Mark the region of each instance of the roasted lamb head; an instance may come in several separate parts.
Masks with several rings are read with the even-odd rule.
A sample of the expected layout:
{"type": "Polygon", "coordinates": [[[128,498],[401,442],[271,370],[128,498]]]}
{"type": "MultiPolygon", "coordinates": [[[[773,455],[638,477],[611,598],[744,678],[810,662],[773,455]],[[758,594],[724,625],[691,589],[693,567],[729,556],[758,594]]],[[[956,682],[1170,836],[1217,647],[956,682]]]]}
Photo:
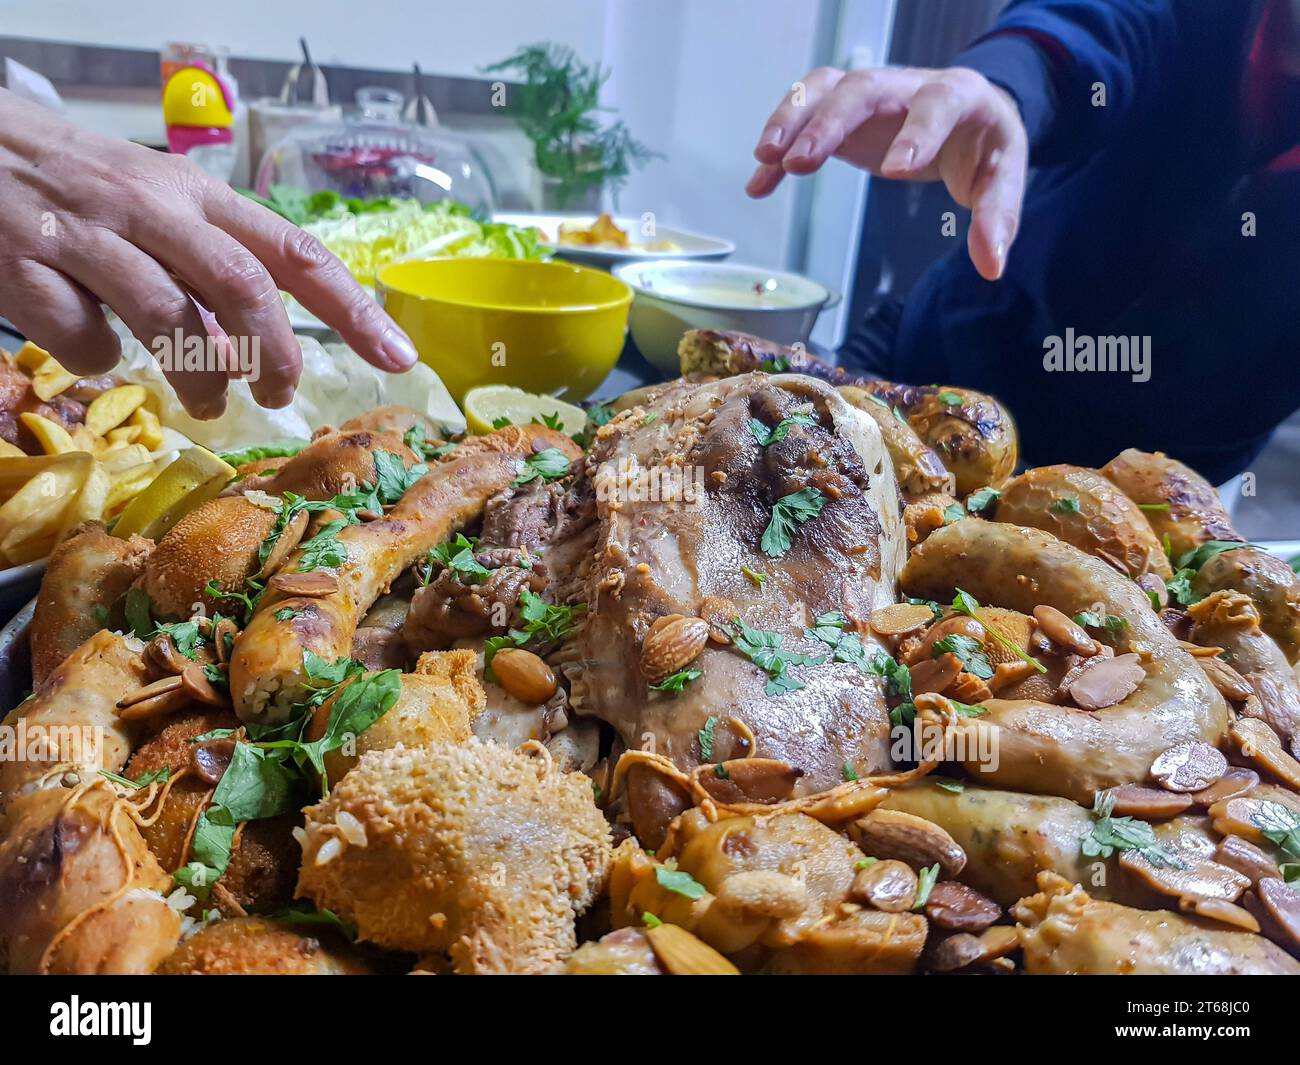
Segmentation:
{"type": "MultiPolygon", "coordinates": [[[[653,750],[685,770],[750,754],[786,762],[795,770],[794,794],[815,792],[888,766],[888,717],[881,680],[865,667],[875,652],[866,625],[873,609],[895,601],[896,579],[905,554],[896,480],[876,423],[844,401],[831,386],[805,376],[755,374],[651,394],[644,405],[626,410],[600,430],[585,467],[596,499],[595,551],[570,597],[586,606],[582,621],[562,655],[577,712],[598,716],[614,727],[627,749],[653,750]]],[[[628,805],[639,836],[648,847],[685,802],[662,778],[640,766],[628,774],[628,805]]]]}

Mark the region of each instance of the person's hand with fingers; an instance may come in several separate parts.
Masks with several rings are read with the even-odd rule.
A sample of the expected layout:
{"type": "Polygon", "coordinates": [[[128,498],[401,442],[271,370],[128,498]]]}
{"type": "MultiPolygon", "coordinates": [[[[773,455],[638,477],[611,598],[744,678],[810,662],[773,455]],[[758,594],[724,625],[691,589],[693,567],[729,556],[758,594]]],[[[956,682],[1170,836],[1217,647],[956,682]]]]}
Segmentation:
{"type": "MultiPolygon", "coordinates": [[[[152,352],[157,338],[209,338],[204,316],[216,319],[218,336],[258,338],[259,364],[247,374],[255,400],[266,407],[282,407],[291,401],[302,368],[301,355],[278,291],[290,291],[365,359],[383,370],[405,371],[418,357],[410,341],[362,289],[339,260],[310,235],[205,174],[187,160],[75,128],[48,111],[0,90],[0,312],[34,342],[52,351],[68,370],[87,375],[108,372],[120,359],[120,345],[99,307],[105,303],[152,352]]],[[[228,372],[215,362],[201,370],[173,368],[167,375],[186,409],[197,418],[216,417],[225,409],[228,372]]]]}
{"type": "Polygon", "coordinates": [[[754,153],[760,164],[746,187],[752,197],[768,196],[786,174],[812,174],[833,156],[886,178],[922,181],[942,180],[954,200],[973,211],[968,241],[971,258],[980,275],[992,281],[1000,277],[1019,222],[1028,158],[1027,136],[1017,105],[1010,95],[974,70],[958,68],[936,70],[912,68],[844,72],[820,67],[794,86],[765,124],[754,153]]]}

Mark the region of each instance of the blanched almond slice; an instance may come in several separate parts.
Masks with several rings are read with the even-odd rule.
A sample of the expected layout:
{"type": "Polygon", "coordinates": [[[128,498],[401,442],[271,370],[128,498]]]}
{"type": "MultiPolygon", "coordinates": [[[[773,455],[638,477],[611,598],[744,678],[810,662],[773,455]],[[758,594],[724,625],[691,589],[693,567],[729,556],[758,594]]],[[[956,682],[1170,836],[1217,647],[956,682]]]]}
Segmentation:
{"type": "Polygon", "coordinates": [[[728,805],[742,803],[774,804],[788,799],[803,772],[782,761],[762,758],[741,758],[718,763],[727,776],[719,776],[716,770],[701,774],[698,779],[703,788],[717,801],[728,805]]]}
{"type": "Polygon", "coordinates": [[[1070,697],[1077,706],[1090,710],[1100,710],[1115,705],[1128,697],[1146,676],[1136,653],[1128,653],[1098,663],[1085,671],[1069,688],[1070,697]]]}
{"type": "Polygon", "coordinates": [[[921,661],[910,668],[911,680],[913,694],[936,693],[944,691],[957,677],[962,671],[962,663],[955,654],[948,652],[938,658],[921,661]]]}
{"type": "Polygon", "coordinates": [[[1251,886],[1248,878],[1237,871],[1209,860],[1189,861],[1187,856],[1181,856],[1188,867],[1182,869],[1153,863],[1137,850],[1123,850],[1118,857],[1120,865],[1138,877],[1157,892],[1174,897],[1193,896],[1234,901],[1251,886]]]}
{"type": "Polygon", "coordinates": [[[1265,879],[1258,884],[1256,893],[1259,902],[1277,930],[1289,941],[1281,944],[1294,953],[1300,946],[1300,893],[1280,879],[1265,879]]]}
{"type": "Polygon", "coordinates": [[[1214,860],[1247,876],[1254,885],[1265,878],[1280,878],[1280,872],[1276,863],[1271,856],[1259,847],[1237,835],[1228,835],[1218,843],[1214,856],[1214,860]]]}
{"type": "Polygon", "coordinates": [[[1243,767],[1230,767],[1218,781],[1202,790],[1192,793],[1191,797],[1198,806],[1209,807],[1231,798],[1248,793],[1259,784],[1260,778],[1254,771],[1243,767]]]}
{"type": "Polygon", "coordinates": [[[931,608],[923,604],[892,604],[871,612],[870,621],[871,629],[884,636],[900,636],[923,628],[930,623],[934,616],[931,608]]]}
{"type": "Polygon", "coordinates": [[[1264,721],[1253,718],[1242,718],[1229,725],[1229,736],[1243,756],[1260,768],[1284,781],[1293,788],[1300,788],[1300,763],[1285,750],[1276,732],[1264,721]]]}
{"type": "Polygon", "coordinates": [[[1150,769],[1150,776],[1168,791],[1181,793],[1202,791],[1217,782],[1228,771],[1228,763],[1223,754],[1215,748],[1203,742],[1196,741],[1177,744],[1167,749],[1157,756],[1150,769]]]}
{"type": "Polygon", "coordinates": [[[1206,676],[1220,693],[1226,698],[1234,701],[1243,702],[1256,693],[1251,685],[1231,666],[1218,657],[1203,656],[1197,658],[1197,662],[1206,676]]]}
{"type": "Polygon", "coordinates": [[[1109,790],[1114,799],[1113,813],[1117,816],[1130,816],[1145,820],[1166,820],[1184,812],[1194,804],[1190,796],[1178,794],[1162,789],[1133,784],[1125,784],[1109,790]]]}
{"type": "Polygon", "coordinates": [[[1215,898],[1193,897],[1189,896],[1179,899],[1179,909],[1183,912],[1220,922],[1245,931],[1256,933],[1260,932],[1260,924],[1250,912],[1240,906],[1223,899],[1215,898]]]}
{"type": "Polygon", "coordinates": [[[181,676],[182,686],[185,692],[196,701],[211,706],[226,706],[229,699],[207,679],[203,663],[191,662],[186,667],[181,676]]]}
{"type": "Polygon", "coordinates": [[[1086,631],[1061,611],[1048,605],[1040,605],[1034,608],[1033,615],[1041,631],[1053,644],[1085,657],[1096,655],[1099,645],[1088,635],[1086,631]]]}
{"type": "Polygon", "coordinates": [[[266,559],[255,576],[257,580],[264,581],[278,570],[291,552],[297,548],[307,528],[310,516],[307,510],[301,510],[291,518],[289,522],[276,539],[266,559]]]}
{"type": "Polygon", "coordinates": [[[271,577],[268,586],[285,595],[318,598],[333,594],[338,590],[337,577],[332,573],[320,569],[306,572],[280,572],[271,577]]]}
{"type": "Polygon", "coordinates": [[[739,970],[720,953],[686,930],[676,925],[661,924],[644,930],[644,934],[660,963],[673,975],[739,975],[739,970]]]}

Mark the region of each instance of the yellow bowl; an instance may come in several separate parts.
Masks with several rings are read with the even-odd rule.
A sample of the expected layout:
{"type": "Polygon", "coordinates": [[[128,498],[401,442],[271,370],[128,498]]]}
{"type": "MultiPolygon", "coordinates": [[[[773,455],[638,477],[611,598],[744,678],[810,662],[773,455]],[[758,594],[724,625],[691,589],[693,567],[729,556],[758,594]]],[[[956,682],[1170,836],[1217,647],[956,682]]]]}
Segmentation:
{"type": "Polygon", "coordinates": [[[446,259],[392,264],[379,270],[375,286],[387,311],[412,339],[423,361],[436,371],[458,403],[470,388],[485,384],[506,384],[575,401],[586,398],[606,377],[622,351],[632,295],[630,287],[606,273],[566,263],[495,259],[446,259]]]}

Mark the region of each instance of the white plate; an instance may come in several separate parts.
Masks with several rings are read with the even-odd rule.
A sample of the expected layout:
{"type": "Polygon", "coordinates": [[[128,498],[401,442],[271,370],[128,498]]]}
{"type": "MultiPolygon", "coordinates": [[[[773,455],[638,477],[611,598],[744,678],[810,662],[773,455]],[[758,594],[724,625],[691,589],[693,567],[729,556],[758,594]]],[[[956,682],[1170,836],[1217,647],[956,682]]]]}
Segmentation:
{"type": "MultiPolygon", "coordinates": [[[[616,248],[561,245],[557,243],[559,227],[562,222],[574,222],[589,226],[597,217],[591,214],[497,213],[492,216],[495,222],[535,227],[543,233],[543,242],[558,255],[568,260],[605,268],[622,263],[645,260],[674,259],[724,259],[736,249],[732,242],[662,225],[657,225],[652,241],[669,241],[676,245],[676,249],[655,251],[635,248],[625,250],[616,248]]],[[[641,218],[615,215],[613,219],[616,225],[627,233],[634,244],[647,240],[639,235],[642,225],[641,218]]]]}

